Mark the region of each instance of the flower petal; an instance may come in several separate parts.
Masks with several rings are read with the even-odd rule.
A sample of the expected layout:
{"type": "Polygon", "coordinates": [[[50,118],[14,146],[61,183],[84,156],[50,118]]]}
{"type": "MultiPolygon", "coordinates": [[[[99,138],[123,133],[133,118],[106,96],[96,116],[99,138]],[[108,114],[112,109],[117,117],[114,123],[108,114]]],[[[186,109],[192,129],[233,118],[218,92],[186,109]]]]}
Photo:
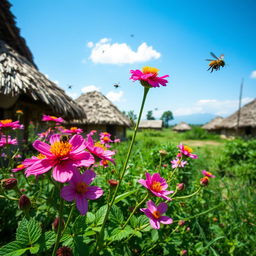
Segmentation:
{"type": "Polygon", "coordinates": [[[34,140],[33,147],[41,153],[46,156],[52,156],[52,153],[50,151],[50,145],[46,144],[46,143],[39,140],[36,140],[35,142],[34,140]]]}
{"type": "Polygon", "coordinates": [[[144,186],[144,187],[149,188],[147,184],[146,180],[142,179],[139,179],[138,182],[139,183],[144,186]]]}
{"type": "Polygon", "coordinates": [[[157,212],[158,210],[161,214],[161,215],[167,211],[168,207],[169,206],[165,203],[164,202],[160,203],[157,207],[157,212]]]}
{"type": "Polygon", "coordinates": [[[85,194],[85,198],[90,200],[94,200],[102,196],[104,192],[100,187],[95,186],[91,186],[87,188],[87,192],[85,194]]]}
{"type": "Polygon", "coordinates": [[[50,138],[49,142],[50,142],[51,145],[55,143],[56,142],[60,141],[60,134],[53,134],[50,138]]]}
{"type": "Polygon", "coordinates": [[[146,202],[147,206],[147,207],[152,214],[154,212],[158,209],[157,208],[153,201],[151,200],[150,200],[146,202]]]}
{"type": "Polygon", "coordinates": [[[154,219],[150,219],[150,224],[152,228],[156,229],[160,229],[160,222],[158,220],[154,219]]]}
{"type": "Polygon", "coordinates": [[[87,213],[88,209],[88,202],[85,197],[84,197],[80,195],[76,197],[76,204],[77,208],[81,214],[81,215],[85,215],[87,213]]]}
{"type": "Polygon", "coordinates": [[[81,178],[83,182],[84,182],[88,185],[93,181],[96,176],[96,173],[92,170],[87,170],[82,174],[82,178],[81,178]]]}
{"type": "Polygon", "coordinates": [[[48,159],[39,159],[36,161],[34,161],[34,163],[28,167],[25,173],[27,177],[31,175],[39,175],[47,172],[52,168],[51,161],[48,159]]]}
{"type": "Polygon", "coordinates": [[[73,153],[77,153],[85,149],[86,147],[84,138],[80,135],[74,135],[69,141],[69,142],[72,146],[72,151],[73,153]]]}
{"type": "Polygon", "coordinates": [[[62,161],[61,163],[56,165],[53,171],[53,178],[57,181],[63,183],[70,181],[76,168],[72,163],[73,162],[67,161],[62,161]]]}
{"type": "Polygon", "coordinates": [[[76,195],[75,190],[75,188],[71,185],[66,185],[68,186],[64,186],[61,190],[61,197],[67,201],[72,201],[74,200],[76,195]]]}
{"type": "Polygon", "coordinates": [[[163,224],[171,224],[173,221],[170,217],[166,216],[161,216],[159,219],[159,221],[163,224]]]}

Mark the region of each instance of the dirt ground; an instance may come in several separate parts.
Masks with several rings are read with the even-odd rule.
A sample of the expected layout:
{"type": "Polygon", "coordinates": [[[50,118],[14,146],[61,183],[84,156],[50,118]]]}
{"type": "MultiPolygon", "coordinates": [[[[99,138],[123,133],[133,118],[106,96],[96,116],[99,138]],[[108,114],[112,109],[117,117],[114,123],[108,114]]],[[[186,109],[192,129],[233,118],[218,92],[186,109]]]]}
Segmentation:
{"type": "Polygon", "coordinates": [[[182,144],[183,144],[191,146],[200,146],[198,147],[208,145],[217,146],[221,145],[224,143],[214,141],[210,141],[194,140],[185,140],[187,141],[183,141],[182,144]]]}

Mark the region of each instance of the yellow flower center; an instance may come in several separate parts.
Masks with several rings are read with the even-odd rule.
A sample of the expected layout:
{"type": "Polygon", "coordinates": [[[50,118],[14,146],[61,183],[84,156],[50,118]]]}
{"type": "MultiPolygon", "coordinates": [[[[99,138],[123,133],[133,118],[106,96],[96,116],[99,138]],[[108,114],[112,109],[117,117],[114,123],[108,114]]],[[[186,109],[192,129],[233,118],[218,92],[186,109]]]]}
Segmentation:
{"type": "Polygon", "coordinates": [[[102,160],[102,162],[103,166],[107,166],[108,164],[108,160],[102,160]]]}
{"type": "Polygon", "coordinates": [[[19,114],[23,114],[23,111],[21,110],[17,110],[16,113],[19,114]]]}
{"type": "Polygon", "coordinates": [[[211,176],[213,174],[211,172],[207,172],[206,170],[205,175],[207,175],[211,176]]]}
{"type": "Polygon", "coordinates": [[[39,159],[43,159],[47,157],[41,153],[36,157],[39,159]]]}
{"type": "Polygon", "coordinates": [[[110,138],[106,136],[101,139],[105,142],[109,142],[110,140],[110,138]]]}
{"type": "Polygon", "coordinates": [[[78,182],[75,186],[75,191],[79,194],[84,194],[86,193],[88,189],[87,190],[88,186],[85,182],[78,182]]]}
{"type": "Polygon", "coordinates": [[[192,148],[188,147],[189,146],[184,146],[184,150],[190,153],[192,153],[193,152],[192,148]]]}
{"type": "Polygon", "coordinates": [[[156,192],[158,192],[162,191],[162,187],[160,182],[154,181],[153,182],[152,186],[151,184],[151,189],[156,192]]]}
{"type": "Polygon", "coordinates": [[[161,217],[161,213],[159,211],[155,211],[151,214],[155,217],[153,218],[159,219],[161,217]]]}
{"type": "Polygon", "coordinates": [[[12,122],[12,119],[7,119],[5,120],[0,120],[1,123],[4,124],[8,124],[12,122]]]}
{"type": "Polygon", "coordinates": [[[49,116],[53,119],[57,119],[57,117],[55,116],[49,116]]]}
{"type": "Polygon", "coordinates": [[[71,131],[76,130],[79,128],[75,127],[71,127],[70,130],[73,130],[71,131]]]}
{"type": "Polygon", "coordinates": [[[103,149],[103,150],[107,150],[107,148],[102,144],[100,142],[96,142],[94,145],[94,147],[99,147],[103,149]]]}
{"type": "Polygon", "coordinates": [[[63,158],[67,156],[70,153],[72,146],[69,142],[56,141],[58,142],[53,142],[55,143],[51,145],[50,152],[56,156],[58,158],[63,158]]]}
{"type": "Polygon", "coordinates": [[[19,165],[18,164],[16,168],[24,168],[24,165],[22,164],[19,165]]]}
{"type": "Polygon", "coordinates": [[[151,73],[157,75],[159,70],[159,69],[152,67],[146,66],[142,68],[142,72],[145,74],[147,74],[151,73]]]}

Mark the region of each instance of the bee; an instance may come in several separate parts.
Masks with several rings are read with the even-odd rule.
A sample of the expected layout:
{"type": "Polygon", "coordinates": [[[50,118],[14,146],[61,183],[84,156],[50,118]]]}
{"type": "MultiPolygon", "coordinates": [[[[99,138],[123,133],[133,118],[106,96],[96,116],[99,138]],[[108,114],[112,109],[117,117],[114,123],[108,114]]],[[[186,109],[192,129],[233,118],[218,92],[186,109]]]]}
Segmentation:
{"type": "Polygon", "coordinates": [[[60,141],[63,142],[68,142],[70,138],[69,135],[65,134],[63,134],[62,136],[61,134],[60,141]]]}
{"type": "Polygon", "coordinates": [[[120,87],[120,83],[119,82],[112,85],[116,88],[119,88],[120,87]]]}
{"type": "Polygon", "coordinates": [[[210,61],[208,70],[212,70],[210,71],[213,72],[213,70],[217,70],[216,71],[220,69],[220,67],[224,67],[225,65],[224,58],[224,54],[220,55],[220,57],[217,57],[214,53],[210,52],[211,55],[214,59],[215,57],[215,60],[211,59],[206,59],[206,61],[210,61]]]}
{"type": "Polygon", "coordinates": [[[68,89],[72,89],[72,85],[68,85],[68,89]]]}

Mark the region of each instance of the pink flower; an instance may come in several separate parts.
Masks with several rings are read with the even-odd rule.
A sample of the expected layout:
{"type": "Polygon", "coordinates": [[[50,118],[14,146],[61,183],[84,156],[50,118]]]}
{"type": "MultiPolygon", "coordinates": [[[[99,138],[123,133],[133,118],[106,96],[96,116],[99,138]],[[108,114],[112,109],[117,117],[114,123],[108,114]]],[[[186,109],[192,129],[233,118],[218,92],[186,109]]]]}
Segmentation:
{"type": "Polygon", "coordinates": [[[151,67],[143,67],[142,71],[138,70],[131,70],[130,73],[132,74],[130,78],[130,79],[135,80],[133,81],[139,80],[143,86],[148,87],[160,87],[159,84],[160,84],[165,87],[168,82],[166,79],[163,78],[169,77],[169,75],[161,76],[163,77],[158,77],[158,69],[151,67]]]}
{"type": "Polygon", "coordinates": [[[101,160],[100,163],[101,166],[105,167],[105,168],[109,166],[109,161],[107,160],[101,160]]]}
{"type": "Polygon", "coordinates": [[[189,147],[182,144],[180,144],[179,146],[178,144],[179,151],[180,149],[180,154],[181,154],[190,158],[196,159],[199,157],[196,155],[191,153],[193,152],[192,148],[189,147]]]}
{"type": "Polygon", "coordinates": [[[92,137],[97,131],[96,130],[92,130],[87,134],[87,138],[88,136],[92,137]]]}
{"type": "Polygon", "coordinates": [[[5,135],[3,135],[0,140],[0,147],[3,147],[7,145],[7,144],[10,145],[17,145],[18,143],[17,144],[17,140],[16,138],[14,139],[13,140],[10,135],[9,137],[8,135],[7,140],[5,135]]]}
{"type": "Polygon", "coordinates": [[[187,163],[187,161],[183,161],[178,158],[169,162],[173,163],[172,164],[172,167],[173,169],[178,167],[182,167],[183,168],[187,163]]]}
{"type": "Polygon", "coordinates": [[[51,116],[47,115],[43,115],[42,121],[52,121],[57,123],[61,123],[64,122],[64,119],[60,117],[51,116]]]}
{"type": "Polygon", "coordinates": [[[122,141],[118,138],[114,140],[114,143],[120,143],[122,141]]]}
{"type": "Polygon", "coordinates": [[[27,167],[23,164],[19,164],[21,165],[16,165],[18,166],[10,171],[14,172],[17,172],[22,170],[26,168],[27,167]]]}
{"type": "Polygon", "coordinates": [[[167,191],[168,184],[167,184],[165,179],[161,177],[159,173],[155,173],[151,176],[150,174],[146,172],[146,180],[142,179],[138,180],[138,182],[148,189],[151,193],[152,192],[155,196],[160,197],[166,200],[170,200],[172,199],[166,196],[168,195],[174,192],[175,191],[167,191]]]}
{"type": "Polygon", "coordinates": [[[14,121],[13,123],[12,119],[7,119],[3,120],[0,120],[0,129],[5,129],[3,128],[8,129],[8,128],[11,129],[23,129],[24,126],[20,124],[19,125],[19,121],[14,121]]]}
{"type": "Polygon", "coordinates": [[[99,158],[103,160],[107,160],[113,162],[114,164],[114,159],[112,159],[112,156],[116,153],[113,151],[107,150],[107,148],[102,144],[98,142],[94,143],[93,138],[92,140],[91,136],[88,136],[87,138],[87,142],[86,149],[97,158],[99,158]]]}
{"type": "Polygon", "coordinates": [[[104,191],[100,188],[96,186],[89,186],[90,184],[94,179],[96,175],[94,171],[90,170],[86,170],[82,175],[76,168],[73,173],[72,179],[70,180],[69,185],[63,187],[61,191],[61,197],[67,201],[71,201],[75,200],[77,208],[81,214],[81,215],[85,215],[87,213],[88,209],[88,200],[94,200],[102,196],[104,191]]]}
{"type": "Polygon", "coordinates": [[[70,129],[62,129],[63,134],[64,133],[71,134],[79,134],[83,133],[83,130],[79,128],[75,127],[71,127],[70,129]]]}
{"type": "Polygon", "coordinates": [[[141,208],[140,211],[144,212],[146,216],[150,219],[150,225],[155,229],[160,229],[160,223],[165,224],[171,224],[173,221],[170,217],[166,216],[162,216],[167,210],[168,207],[166,203],[162,202],[157,207],[152,200],[148,200],[146,204],[147,204],[147,208],[141,208]]]}
{"type": "Polygon", "coordinates": [[[215,178],[215,177],[212,173],[205,171],[207,170],[202,170],[202,174],[205,176],[209,177],[210,178],[215,178]]]}
{"type": "Polygon", "coordinates": [[[33,164],[29,166],[26,171],[26,176],[35,175],[39,175],[49,171],[53,167],[53,178],[57,181],[63,183],[68,182],[72,178],[74,170],[78,167],[83,166],[88,167],[94,164],[94,160],[92,155],[85,151],[86,146],[85,141],[81,135],[75,135],[68,141],[61,141],[59,134],[55,134],[50,137],[50,145],[37,139],[33,144],[33,147],[46,157],[42,159],[36,159],[34,158],[29,160],[33,164]]]}

